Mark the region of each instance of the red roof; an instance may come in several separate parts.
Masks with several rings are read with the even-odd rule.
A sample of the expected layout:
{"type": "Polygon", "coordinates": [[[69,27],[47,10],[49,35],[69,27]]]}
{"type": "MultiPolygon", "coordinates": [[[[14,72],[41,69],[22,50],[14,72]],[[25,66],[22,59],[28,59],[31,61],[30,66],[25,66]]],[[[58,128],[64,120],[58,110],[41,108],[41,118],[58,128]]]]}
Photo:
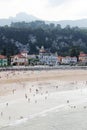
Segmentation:
{"type": "Polygon", "coordinates": [[[17,58],[24,58],[26,57],[20,54],[16,55],[19,57],[17,58]]]}
{"type": "Polygon", "coordinates": [[[87,56],[87,54],[83,53],[82,52],[79,56],[79,57],[83,57],[87,56]]]}
{"type": "Polygon", "coordinates": [[[20,58],[24,58],[26,57],[20,54],[17,55],[11,56],[12,58],[16,57],[20,58]]]}
{"type": "Polygon", "coordinates": [[[7,57],[3,55],[0,55],[0,59],[7,59],[7,57]]]}

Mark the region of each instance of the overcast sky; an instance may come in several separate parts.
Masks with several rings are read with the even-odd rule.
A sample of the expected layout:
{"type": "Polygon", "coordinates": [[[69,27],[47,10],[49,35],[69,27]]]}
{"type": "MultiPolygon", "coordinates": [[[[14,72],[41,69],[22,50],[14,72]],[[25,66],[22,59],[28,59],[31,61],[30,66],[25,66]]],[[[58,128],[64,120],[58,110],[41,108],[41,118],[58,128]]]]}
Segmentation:
{"type": "Polygon", "coordinates": [[[10,16],[14,16],[18,13],[21,12],[25,12],[29,14],[33,15],[44,20],[51,20],[55,21],[62,20],[70,20],[68,19],[72,20],[77,19],[87,18],[87,0],[0,0],[0,18],[8,18],[10,16]]]}

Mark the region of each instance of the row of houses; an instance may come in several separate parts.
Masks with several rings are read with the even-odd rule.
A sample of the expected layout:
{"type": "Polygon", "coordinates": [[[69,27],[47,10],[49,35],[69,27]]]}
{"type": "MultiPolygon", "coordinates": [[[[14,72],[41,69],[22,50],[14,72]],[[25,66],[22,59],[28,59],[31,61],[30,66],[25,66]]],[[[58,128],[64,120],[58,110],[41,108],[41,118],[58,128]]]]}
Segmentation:
{"type": "MultiPolygon", "coordinates": [[[[29,54],[25,51],[21,52],[21,53],[10,57],[11,59],[11,65],[25,65],[34,64],[36,60],[37,65],[38,64],[47,65],[52,65],[67,64],[76,64],[78,61],[77,61],[77,57],[73,57],[67,56],[65,57],[59,56],[56,54],[49,53],[43,48],[45,47],[41,47],[40,52],[39,50],[39,55],[27,55],[29,54]],[[31,60],[32,59],[34,60],[31,60]]],[[[78,59],[79,59],[79,61],[79,62],[83,63],[87,63],[87,54],[83,53],[84,52],[81,52],[78,59]]],[[[8,61],[6,56],[0,55],[0,66],[6,66],[8,65],[8,61]]]]}
{"type": "Polygon", "coordinates": [[[77,63],[77,57],[72,57],[68,56],[64,57],[58,56],[57,54],[53,54],[46,51],[43,46],[42,46],[40,50],[39,51],[39,55],[33,55],[35,54],[31,55],[28,55],[26,51],[24,51],[17,55],[11,56],[11,65],[24,65],[33,64],[36,62],[34,61],[38,61],[37,62],[37,64],[48,65],[55,65],[64,64],[77,63]],[[36,58],[37,59],[39,60],[36,60],[35,60],[36,58]],[[31,63],[28,62],[31,61],[31,63]],[[34,59],[34,60],[30,60],[33,59],[34,59]]]}

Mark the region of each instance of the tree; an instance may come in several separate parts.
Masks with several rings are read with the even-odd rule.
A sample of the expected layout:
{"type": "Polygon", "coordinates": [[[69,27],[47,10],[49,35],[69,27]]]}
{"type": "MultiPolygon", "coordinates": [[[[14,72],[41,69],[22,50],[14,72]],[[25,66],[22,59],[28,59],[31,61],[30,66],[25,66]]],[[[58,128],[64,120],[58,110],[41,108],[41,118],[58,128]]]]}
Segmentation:
{"type": "Polygon", "coordinates": [[[3,48],[1,54],[6,56],[7,53],[6,48],[3,48]]]}
{"type": "Polygon", "coordinates": [[[78,57],[80,53],[80,50],[78,46],[74,46],[70,49],[69,53],[70,51],[70,56],[72,57],[76,56],[78,61],[78,57]]]}
{"type": "Polygon", "coordinates": [[[61,30],[61,25],[59,24],[57,24],[56,27],[58,30],[61,30]]]}

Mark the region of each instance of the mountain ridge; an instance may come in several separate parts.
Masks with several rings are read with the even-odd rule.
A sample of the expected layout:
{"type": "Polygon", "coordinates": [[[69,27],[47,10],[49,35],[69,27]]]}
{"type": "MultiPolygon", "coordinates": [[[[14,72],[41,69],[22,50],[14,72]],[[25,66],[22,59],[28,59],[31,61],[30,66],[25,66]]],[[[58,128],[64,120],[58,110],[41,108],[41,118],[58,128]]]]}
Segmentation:
{"type": "Polygon", "coordinates": [[[0,26],[5,26],[6,25],[11,26],[9,25],[13,22],[20,22],[25,21],[26,22],[30,22],[35,21],[40,19],[32,15],[27,14],[27,13],[22,12],[15,15],[17,16],[13,17],[12,17],[0,19],[0,26]]]}
{"type": "Polygon", "coordinates": [[[54,23],[55,25],[60,24],[62,28],[63,27],[64,29],[65,26],[70,25],[72,27],[78,26],[79,27],[87,28],[87,18],[75,20],[65,20],[55,21],[51,21],[41,20],[41,19],[36,17],[32,15],[30,15],[24,12],[21,12],[15,15],[17,16],[14,17],[10,17],[6,19],[7,18],[0,19],[0,26],[5,26],[6,25],[11,26],[9,25],[13,22],[20,22],[25,21],[26,22],[30,22],[38,20],[45,21],[45,23],[50,24],[50,23],[54,23]]]}

